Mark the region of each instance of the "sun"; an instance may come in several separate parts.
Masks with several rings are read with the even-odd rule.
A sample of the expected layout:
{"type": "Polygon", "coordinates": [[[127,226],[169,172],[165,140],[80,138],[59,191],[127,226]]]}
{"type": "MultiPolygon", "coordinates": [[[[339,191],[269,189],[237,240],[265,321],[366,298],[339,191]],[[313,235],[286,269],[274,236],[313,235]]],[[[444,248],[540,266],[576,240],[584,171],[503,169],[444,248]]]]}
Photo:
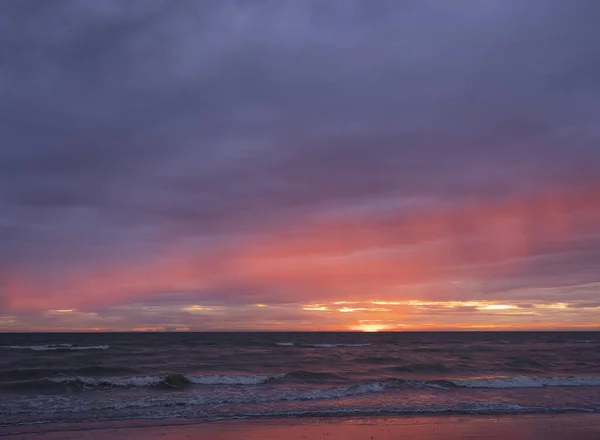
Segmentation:
{"type": "Polygon", "coordinates": [[[356,330],[364,332],[378,332],[380,331],[389,329],[389,326],[384,324],[361,324],[352,328],[354,329],[352,330],[356,330]]]}

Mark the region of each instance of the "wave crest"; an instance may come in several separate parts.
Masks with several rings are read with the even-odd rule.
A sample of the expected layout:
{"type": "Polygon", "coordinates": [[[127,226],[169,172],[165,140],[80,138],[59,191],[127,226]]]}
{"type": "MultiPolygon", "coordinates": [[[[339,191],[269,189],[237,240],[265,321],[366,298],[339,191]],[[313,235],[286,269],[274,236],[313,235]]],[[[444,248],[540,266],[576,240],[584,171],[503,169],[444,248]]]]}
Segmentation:
{"type": "Polygon", "coordinates": [[[86,387],[99,388],[123,387],[138,388],[144,388],[160,386],[180,387],[191,384],[214,385],[255,385],[262,384],[283,377],[285,374],[275,375],[212,375],[202,376],[186,375],[178,373],[171,373],[171,374],[151,376],[137,376],[120,378],[106,377],[86,377],[78,376],[58,377],[48,378],[51,382],[70,385],[78,385],[86,387]]]}
{"type": "Polygon", "coordinates": [[[572,387],[595,386],[600,386],[600,376],[574,377],[576,376],[566,377],[538,377],[520,376],[518,377],[490,378],[464,379],[450,380],[447,381],[458,387],[473,388],[526,388],[549,387],[572,387]]]}

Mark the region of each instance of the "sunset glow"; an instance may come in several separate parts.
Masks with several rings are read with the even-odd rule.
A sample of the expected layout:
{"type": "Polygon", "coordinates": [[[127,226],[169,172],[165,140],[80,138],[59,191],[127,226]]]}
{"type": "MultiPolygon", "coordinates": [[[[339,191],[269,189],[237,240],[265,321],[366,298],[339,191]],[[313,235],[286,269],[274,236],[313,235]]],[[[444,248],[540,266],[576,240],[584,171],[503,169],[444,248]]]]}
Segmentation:
{"type": "Polygon", "coordinates": [[[150,255],[134,263],[127,263],[64,267],[48,282],[41,272],[5,277],[4,302],[9,312],[0,323],[6,331],[23,329],[21,316],[36,314],[39,329],[90,328],[130,330],[152,321],[157,329],[220,329],[223,322],[233,322],[231,329],[306,329],[322,328],[359,331],[490,328],[588,328],[596,325],[600,304],[594,301],[599,288],[592,272],[576,278],[559,272],[540,272],[534,285],[525,274],[545,261],[553,262],[582,238],[600,234],[600,198],[596,192],[579,189],[552,195],[524,196],[499,202],[451,207],[421,207],[408,213],[401,210],[384,220],[367,218],[296,221],[255,238],[247,237],[198,255],[173,250],[167,255],[150,255]],[[367,319],[378,319],[377,324],[359,324],[367,319]],[[565,290],[575,294],[565,297],[565,290]]]}
{"type": "MultiPolygon", "coordinates": [[[[0,331],[88,331],[314,330],[401,331],[449,329],[596,329],[600,310],[600,210],[599,87],[590,73],[596,46],[585,52],[579,38],[557,37],[557,26],[567,34],[582,15],[566,4],[533,16],[525,2],[507,1],[479,8],[462,5],[387,5],[389,14],[345,5],[330,22],[308,7],[274,7],[270,19],[250,6],[214,7],[217,20],[203,27],[174,25],[163,12],[104,12],[82,5],[80,25],[54,36],[39,36],[36,18],[11,31],[17,34],[26,28],[28,37],[6,36],[5,41],[24,41],[14,51],[24,54],[3,68],[0,107],[3,146],[0,151],[0,331]],[[114,13],[125,31],[109,38],[114,13]]],[[[58,7],[49,13],[48,30],[70,13],[58,7]]],[[[186,6],[172,13],[187,21],[186,6]]],[[[209,16],[196,10],[188,16],[209,16]]]]}

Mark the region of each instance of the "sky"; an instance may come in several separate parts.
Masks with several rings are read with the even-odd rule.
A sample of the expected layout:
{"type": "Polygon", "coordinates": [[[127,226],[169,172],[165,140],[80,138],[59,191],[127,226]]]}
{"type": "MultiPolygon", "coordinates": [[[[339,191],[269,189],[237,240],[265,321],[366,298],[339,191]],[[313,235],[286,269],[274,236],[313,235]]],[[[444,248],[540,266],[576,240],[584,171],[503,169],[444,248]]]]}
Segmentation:
{"type": "Polygon", "coordinates": [[[600,26],[600,2],[593,0],[203,0],[52,0],[38,1],[0,0],[0,331],[217,330],[600,330],[600,26]]]}

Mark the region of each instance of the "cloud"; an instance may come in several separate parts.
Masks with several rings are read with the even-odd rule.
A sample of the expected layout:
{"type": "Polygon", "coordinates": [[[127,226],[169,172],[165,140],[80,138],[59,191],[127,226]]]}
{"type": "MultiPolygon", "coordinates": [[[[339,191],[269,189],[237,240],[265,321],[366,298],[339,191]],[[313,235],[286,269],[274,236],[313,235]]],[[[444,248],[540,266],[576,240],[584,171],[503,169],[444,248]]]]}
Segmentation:
{"type": "Polygon", "coordinates": [[[142,2],[49,2],[33,6],[7,1],[0,6],[0,37],[6,57],[0,82],[0,265],[0,305],[6,312],[120,306],[136,301],[168,301],[171,294],[238,304],[295,304],[360,297],[375,289],[382,295],[444,296],[465,299],[480,295],[537,299],[535,295],[592,296],[573,287],[596,282],[600,156],[597,123],[600,107],[597,2],[479,1],[476,5],[438,2],[342,0],[321,1],[262,0],[244,4],[233,1],[154,0],[142,2]],[[452,281],[466,281],[483,286],[458,292],[452,281]]]}

